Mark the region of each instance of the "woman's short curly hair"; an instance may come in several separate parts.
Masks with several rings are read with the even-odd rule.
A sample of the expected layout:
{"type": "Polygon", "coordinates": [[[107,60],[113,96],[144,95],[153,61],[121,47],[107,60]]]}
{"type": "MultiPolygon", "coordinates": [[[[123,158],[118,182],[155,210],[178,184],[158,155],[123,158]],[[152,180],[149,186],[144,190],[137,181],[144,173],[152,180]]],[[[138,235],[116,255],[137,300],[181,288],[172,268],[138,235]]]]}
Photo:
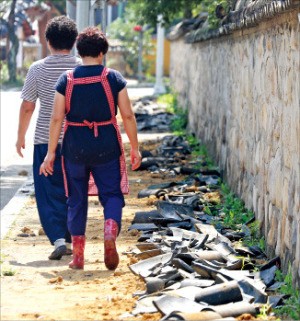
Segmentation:
{"type": "Polygon", "coordinates": [[[65,16],[58,16],[50,20],[47,24],[45,32],[45,38],[55,50],[71,50],[76,40],[78,33],[75,22],[71,19],[65,16]]]}
{"type": "Polygon", "coordinates": [[[100,53],[106,54],[108,50],[109,45],[106,36],[101,32],[99,28],[95,27],[89,27],[85,29],[78,35],[77,39],[76,46],[78,53],[81,57],[98,57],[100,53]]]}

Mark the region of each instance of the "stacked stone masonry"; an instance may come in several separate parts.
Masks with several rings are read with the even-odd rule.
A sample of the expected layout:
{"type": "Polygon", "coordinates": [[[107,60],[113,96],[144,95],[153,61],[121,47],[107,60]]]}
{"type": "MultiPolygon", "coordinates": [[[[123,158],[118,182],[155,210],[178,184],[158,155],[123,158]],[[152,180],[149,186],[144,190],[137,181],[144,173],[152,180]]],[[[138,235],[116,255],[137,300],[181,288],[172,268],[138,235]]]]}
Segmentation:
{"type": "Polygon", "coordinates": [[[216,160],[224,175],[224,179],[230,186],[245,202],[246,206],[254,211],[266,240],[268,255],[280,255],[285,273],[290,262],[295,283],[300,286],[300,103],[300,40],[298,10],[292,9],[260,22],[257,26],[233,31],[232,34],[200,42],[189,43],[182,37],[171,42],[171,65],[170,72],[172,86],[179,96],[179,102],[183,108],[189,108],[189,128],[208,148],[210,153],[216,160]]]}

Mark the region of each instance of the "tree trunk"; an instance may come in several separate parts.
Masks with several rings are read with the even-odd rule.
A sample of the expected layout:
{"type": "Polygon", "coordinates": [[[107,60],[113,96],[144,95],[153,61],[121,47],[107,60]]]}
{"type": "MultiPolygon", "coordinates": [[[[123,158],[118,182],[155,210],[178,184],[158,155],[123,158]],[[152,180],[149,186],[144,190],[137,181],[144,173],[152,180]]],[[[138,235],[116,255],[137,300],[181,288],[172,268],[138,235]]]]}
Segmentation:
{"type": "Polygon", "coordinates": [[[9,82],[16,82],[17,67],[16,66],[16,58],[18,51],[19,45],[19,41],[17,36],[16,35],[14,26],[15,18],[15,11],[16,1],[18,0],[12,0],[10,11],[8,19],[8,38],[10,42],[10,47],[7,58],[7,61],[9,73],[9,82]]]}

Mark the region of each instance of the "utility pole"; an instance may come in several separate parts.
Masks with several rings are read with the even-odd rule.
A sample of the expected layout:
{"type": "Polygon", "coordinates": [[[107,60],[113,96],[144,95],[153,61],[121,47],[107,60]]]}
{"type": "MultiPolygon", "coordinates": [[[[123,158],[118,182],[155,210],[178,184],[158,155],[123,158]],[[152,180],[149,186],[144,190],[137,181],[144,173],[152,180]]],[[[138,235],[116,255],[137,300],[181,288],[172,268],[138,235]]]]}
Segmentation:
{"type": "MultiPolygon", "coordinates": [[[[74,0],[74,2],[70,0],[66,0],[66,13],[69,18],[75,21],[76,21],[76,4],[74,0]]],[[[76,51],[75,46],[74,46],[71,51],[72,54],[75,55],[76,55],[76,51]]]]}
{"type": "Polygon", "coordinates": [[[73,2],[70,0],[66,0],[66,12],[68,17],[73,20],[76,21],[76,7],[75,2],[73,2]]]}
{"type": "Polygon", "coordinates": [[[78,31],[80,32],[85,28],[89,26],[89,22],[90,12],[89,14],[90,6],[90,1],[88,0],[77,0],[76,3],[76,20],[78,31]]]}
{"type": "Polygon", "coordinates": [[[100,6],[99,6],[101,10],[101,28],[103,33],[106,34],[106,6],[107,8],[106,4],[106,0],[100,0],[100,6]]]}
{"type": "Polygon", "coordinates": [[[139,83],[142,81],[143,75],[142,61],[143,47],[143,36],[144,30],[142,26],[138,25],[137,25],[134,27],[134,31],[138,32],[138,79],[139,83]]]}
{"type": "Polygon", "coordinates": [[[139,34],[139,47],[138,64],[138,81],[141,82],[142,82],[143,76],[142,59],[143,51],[143,29],[142,29],[139,34]]]}
{"type": "Polygon", "coordinates": [[[164,33],[165,31],[163,26],[162,25],[162,15],[158,15],[157,34],[157,39],[156,60],[156,82],[154,88],[154,94],[163,94],[167,92],[163,83],[163,72],[164,52],[164,33]]]}
{"type": "Polygon", "coordinates": [[[107,26],[109,26],[111,24],[112,20],[112,5],[108,5],[107,8],[108,13],[107,14],[107,26]]]}
{"type": "MultiPolygon", "coordinates": [[[[106,9],[107,7],[106,0],[100,0],[100,6],[99,6],[101,10],[101,27],[102,31],[106,36],[106,9]]],[[[106,54],[103,58],[103,64],[105,67],[106,63],[106,54]]]]}

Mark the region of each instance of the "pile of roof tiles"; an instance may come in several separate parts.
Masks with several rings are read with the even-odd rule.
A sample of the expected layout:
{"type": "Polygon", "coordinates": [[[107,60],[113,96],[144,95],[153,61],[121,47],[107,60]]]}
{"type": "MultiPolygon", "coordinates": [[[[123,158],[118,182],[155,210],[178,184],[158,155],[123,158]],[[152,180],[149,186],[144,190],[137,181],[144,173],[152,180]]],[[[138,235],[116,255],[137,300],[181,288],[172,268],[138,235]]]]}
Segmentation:
{"type": "Polygon", "coordinates": [[[166,111],[166,106],[159,105],[150,98],[144,97],[135,102],[133,106],[133,110],[137,121],[138,130],[139,132],[144,131],[150,131],[155,130],[155,132],[165,132],[169,130],[172,119],[174,119],[175,115],[166,111]]]}
{"type": "Polygon", "coordinates": [[[132,252],[139,261],[130,266],[131,271],[142,278],[146,284],[146,291],[134,294],[140,297],[132,314],[160,312],[163,316],[162,320],[233,320],[244,313],[255,317],[262,306],[267,303],[273,308],[282,303],[282,297],[274,294],[281,284],[275,281],[276,270],[280,268],[280,259],[276,257],[270,261],[258,246],[243,246],[241,240],[251,235],[248,226],[255,218],[242,225],[238,232],[227,228],[220,216],[207,215],[203,210],[207,204],[214,206],[218,192],[220,176],[217,170],[207,170],[203,161],[195,170],[194,163],[188,164],[187,156],[191,151],[186,141],[174,136],[166,136],[155,152],[143,158],[142,169],[153,173],[161,171],[187,174],[183,181],[173,181],[151,186],[139,193],[138,197],[156,197],[156,209],[148,212],[137,212],[129,229],[137,230],[141,232],[136,249],[132,252]]]}

